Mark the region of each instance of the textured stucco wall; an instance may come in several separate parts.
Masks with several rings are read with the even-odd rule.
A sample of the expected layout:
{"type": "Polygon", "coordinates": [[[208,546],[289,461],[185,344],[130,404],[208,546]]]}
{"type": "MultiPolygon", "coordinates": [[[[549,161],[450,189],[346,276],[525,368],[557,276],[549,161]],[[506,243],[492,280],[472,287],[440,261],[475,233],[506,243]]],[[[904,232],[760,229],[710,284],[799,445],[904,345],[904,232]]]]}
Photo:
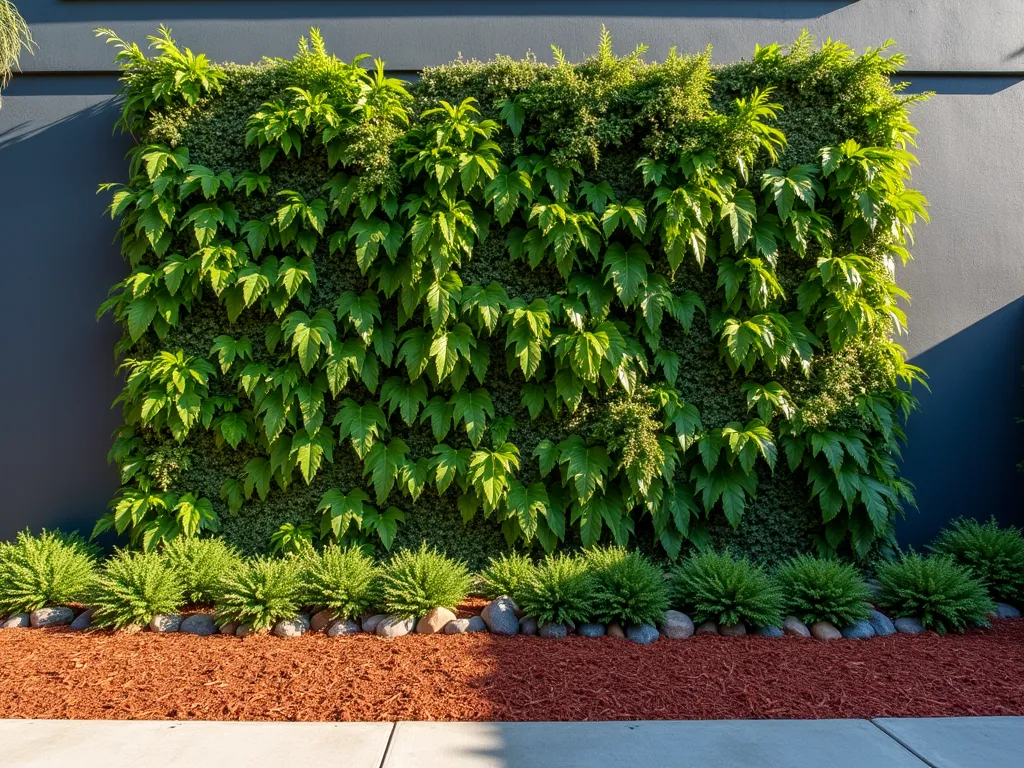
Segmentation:
{"type": "Polygon", "coordinates": [[[914,260],[900,278],[911,294],[910,336],[904,340],[914,362],[929,370],[931,389],[910,424],[904,471],[917,484],[920,506],[901,527],[905,542],[922,544],[949,516],[996,514],[1008,522],[1024,523],[1024,476],[1015,469],[1024,452],[1021,366],[1024,347],[1024,134],[1019,127],[1024,104],[1024,4],[1017,0],[858,0],[691,0],[578,1],[496,0],[250,0],[170,1],[20,0],[40,48],[5,93],[0,115],[0,328],[0,354],[5,370],[0,379],[0,539],[23,527],[92,525],[116,487],[116,474],[104,459],[118,415],[108,407],[118,392],[111,353],[117,332],[108,319],[96,324],[93,312],[124,271],[96,184],[123,178],[128,138],[113,134],[115,77],[109,48],[91,35],[96,26],[114,27],[123,38],[141,41],[161,22],[170,25],[178,40],[219,60],[252,61],[264,55],[290,55],[298,37],[312,25],[321,27],[333,51],[346,58],[365,51],[383,57],[394,70],[412,71],[456,58],[534,52],[545,60],[553,42],[575,59],[593,50],[602,21],[610,27],[620,51],[647,41],[653,58],[662,58],[671,45],[690,53],[712,43],[717,62],[749,57],[755,43],[790,42],[803,29],[862,48],[894,38],[907,57],[911,90],[934,90],[939,94],[914,112],[921,134],[915,184],[931,199],[933,223],[919,227],[914,260]]]}

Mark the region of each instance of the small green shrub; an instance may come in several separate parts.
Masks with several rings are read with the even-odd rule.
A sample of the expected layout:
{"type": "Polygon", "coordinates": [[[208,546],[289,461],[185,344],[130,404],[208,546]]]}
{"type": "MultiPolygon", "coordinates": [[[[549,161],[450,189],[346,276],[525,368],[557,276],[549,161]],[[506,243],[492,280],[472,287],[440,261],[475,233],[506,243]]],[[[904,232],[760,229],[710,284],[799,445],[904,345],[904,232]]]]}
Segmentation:
{"type": "Polygon", "coordinates": [[[228,574],[221,584],[216,601],[218,622],[233,622],[250,625],[256,631],[271,628],[278,620],[295,616],[299,610],[300,586],[298,575],[301,568],[296,558],[278,559],[259,557],[243,561],[239,567],[228,574]]]}
{"type": "Polygon", "coordinates": [[[449,558],[424,544],[418,551],[401,550],[395,554],[383,569],[380,581],[380,604],[387,613],[407,618],[418,618],[437,607],[453,609],[464,600],[472,586],[472,579],[466,565],[462,562],[449,558]]]}
{"type": "Polygon", "coordinates": [[[988,626],[987,614],[996,609],[984,584],[967,569],[946,555],[934,555],[927,557],[911,552],[894,561],[881,564],[876,572],[882,587],[880,603],[894,615],[918,618],[925,628],[944,634],[948,631],[962,631],[971,626],[988,626]]]}
{"type": "Polygon", "coordinates": [[[930,548],[934,553],[951,556],[958,564],[966,567],[987,585],[993,599],[1019,605],[1024,604],[1024,537],[1019,529],[1012,527],[1001,529],[993,517],[987,524],[971,519],[963,519],[955,521],[940,533],[930,548]]]}
{"type": "Polygon", "coordinates": [[[94,561],[91,550],[80,538],[44,530],[37,536],[33,536],[27,531],[18,534],[15,542],[0,545],[0,615],[28,612],[44,607],[80,603],[84,598],[93,575],[94,561]]]}
{"type": "Polygon", "coordinates": [[[123,629],[131,625],[146,626],[156,614],[175,613],[184,601],[184,590],[177,574],[160,554],[152,552],[130,552],[121,550],[104,562],[103,566],[89,590],[89,604],[95,608],[93,623],[98,626],[123,629]]]}
{"type": "Polygon", "coordinates": [[[336,545],[329,545],[320,553],[315,553],[304,558],[300,578],[301,599],[304,604],[329,610],[338,617],[352,619],[359,617],[374,604],[377,596],[377,578],[378,572],[373,560],[358,548],[342,548],[336,545]]]}
{"type": "Polygon", "coordinates": [[[238,567],[240,560],[238,553],[221,539],[180,537],[169,542],[166,546],[163,553],[169,565],[175,572],[183,587],[186,600],[193,603],[214,603],[221,583],[228,573],[238,567]]]}
{"type": "Polygon", "coordinates": [[[762,569],[745,559],[734,559],[729,554],[710,553],[696,554],[682,563],[673,572],[670,587],[670,598],[672,605],[684,608],[697,623],[712,620],[722,625],[735,625],[741,622],[750,626],[775,626],[781,622],[782,597],[777,585],[762,569]]]}
{"type": "Polygon", "coordinates": [[[492,600],[503,595],[509,595],[518,604],[523,586],[533,573],[535,567],[533,561],[529,557],[516,553],[508,553],[489,560],[488,564],[481,574],[484,583],[483,590],[484,596],[492,600]]]}
{"type": "Polygon", "coordinates": [[[575,623],[584,622],[592,618],[594,611],[595,580],[584,559],[563,554],[548,555],[536,568],[521,590],[519,606],[527,615],[535,617],[540,623],[575,623]]]}
{"type": "Polygon", "coordinates": [[[782,565],[776,574],[776,578],[783,595],[784,610],[808,624],[821,621],[828,621],[840,627],[847,626],[858,620],[866,619],[871,611],[868,606],[871,596],[859,571],[852,565],[833,559],[802,555],[793,558],[782,565]]]}
{"type": "Polygon", "coordinates": [[[587,552],[586,562],[594,577],[596,586],[593,597],[595,618],[603,623],[638,624],[658,625],[668,607],[668,590],[662,570],[641,553],[627,550],[621,547],[612,547],[587,552]]]}

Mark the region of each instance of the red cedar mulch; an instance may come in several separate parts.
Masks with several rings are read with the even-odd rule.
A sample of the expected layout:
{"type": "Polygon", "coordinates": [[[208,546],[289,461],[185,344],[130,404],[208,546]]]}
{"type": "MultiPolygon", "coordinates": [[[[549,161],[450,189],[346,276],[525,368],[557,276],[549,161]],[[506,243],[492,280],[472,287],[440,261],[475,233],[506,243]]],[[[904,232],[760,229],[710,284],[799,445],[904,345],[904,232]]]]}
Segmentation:
{"type": "Polygon", "coordinates": [[[368,635],[333,638],[312,634],[288,640],[261,635],[245,639],[151,634],[72,633],[65,629],[0,631],[0,718],[271,720],[571,720],[878,717],[894,716],[1024,715],[1024,620],[996,622],[994,629],[941,638],[933,634],[823,643],[808,639],[727,638],[707,636],[640,646],[621,639],[572,637],[559,641],[528,637],[499,638],[484,633],[456,636],[409,636],[390,641],[368,635]]]}

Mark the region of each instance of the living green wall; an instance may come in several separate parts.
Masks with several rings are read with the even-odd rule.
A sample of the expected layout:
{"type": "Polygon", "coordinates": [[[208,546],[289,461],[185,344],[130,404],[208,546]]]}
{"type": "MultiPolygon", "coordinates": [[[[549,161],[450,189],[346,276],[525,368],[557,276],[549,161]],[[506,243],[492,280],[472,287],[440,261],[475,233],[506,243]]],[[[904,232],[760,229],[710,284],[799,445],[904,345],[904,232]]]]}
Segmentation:
{"type": "Polygon", "coordinates": [[[137,140],[129,185],[115,188],[112,208],[132,272],[105,305],[124,326],[125,421],[112,450],[125,484],[102,523],[148,547],[164,538],[218,530],[247,552],[289,545],[298,537],[340,538],[380,549],[426,541],[476,563],[508,545],[546,549],[615,540],[671,557],[691,546],[727,546],[766,561],[815,548],[862,556],[890,541],[892,521],[913,498],[897,467],[901,422],[914,404],[906,386],[919,377],[893,339],[904,323],[894,278],[925,200],[906,186],[913,160],[908,105],[888,79],[902,61],[877,49],[858,55],[839,43],[759,47],[751,61],[713,68],[708,53],[646,64],[641,50],[616,58],[606,35],[596,55],[581,63],[498,60],[430,68],[411,86],[329,56],[314,33],[292,61],[216,66],[160,38],[154,59],[122,43],[126,127],[137,140]]]}

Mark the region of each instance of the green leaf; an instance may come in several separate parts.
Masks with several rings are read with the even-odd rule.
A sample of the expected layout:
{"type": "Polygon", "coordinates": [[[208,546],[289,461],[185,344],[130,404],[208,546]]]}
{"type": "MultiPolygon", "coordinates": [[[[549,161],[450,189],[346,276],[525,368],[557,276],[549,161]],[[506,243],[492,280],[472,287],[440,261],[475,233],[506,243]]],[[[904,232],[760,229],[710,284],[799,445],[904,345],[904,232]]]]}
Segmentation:
{"type": "Polygon", "coordinates": [[[525,108],[511,99],[504,99],[499,106],[499,117],[507,123],[514,136],[519,137],[526,115],[525,108]]]}
{"type": "Polygon", "coordinates": [[[361,405],[351,398],[347,398],[333,421],[333,426],[340,426],[339,433],[339,441],[350,437],[352,445],[360,459],[364,459],[369,451],[380,437],[387,425],[387,420],[381,408],[375,403],[371,401],[361,405]]]}
{"type": "Polygon", "coordinates": [[[342,493],[339,489],[333,488],[324,493],[316,510],[323,513],[321,521],[321,536],[332,534],[337,541],[345,536],[351,524],[355,523],[357,527],[362,527],[364,518],[367,512],[375,510],[368,504],[369,496],[359,488],[351,490],[348,494],[342,493]]]}
{"type": "Polygon", "coordinates": [[[443,443],[434,447],[432,463],[435,473],[435,482],[439,493],[444,493],[458,477],[466,477],[472,452],[468,448],[454,449],[443,443]]]}
{"type": "Polygon", "coordinates": [[[427,387],[425,381],[420,379],[411,382],[401,377],[390,377],[382,386],[380,399],[381,405],[387,405],[389,415],[393,415],[396,410],[400,412],[402,419],[407,425],[412,426],[416,419],[421,408],[426,404],[427,394],[427,387]]]}
{"type": "Polygon", "coordinates": [[[503,308],[508,305],[509,299],[503,287],[495,281],[485,287],[475,284],[470,285],[462,291],[460,304],[462,316],[474,318],[479,329],[486,329],[489,335],[495,330],[500,319],[503,308]]]}
{"type": "Polygon", "coordinates": [[[374,443],[364,459],[364,468],[363,477],[370,475],[375,489],[377,504],[382,505],[394,487],[400,469],[407,461],[406,456],[409,450],[407,444],[399,438],[394,438],[386,444],[380,441],[374,443]]]}
{"type": "Polygon", "coordinates": [[[336,303],[336,316],[338,320],[348,319],[354,329],[365,341],[369,341],[374,330],[375,324],[381,322],[381,316],[377,294],[369,289],[358,296],[352,291],[347,290],[340,295],[336,303]]]}
{"type": "Polygon", "coordinates": [[[245,497],[242,485],[236,478],[229,478],[222,484],[220,492],[221,499],[227,503],[231,514],[234,515],[240,510],[244,503],[245,497]]]}
{"type": "Polygon", "coordinates": [[[621,301],[627,306],[631,306],[639,294],[640,288],[647,282],[648,276],[647,268],[651,262],[646,250],[638,244],[631,245],[627,251],[620,243],[611,243],[605,252],[604,261],[606,276],[606,282],[612,282],[621,301]]]}
{"type": "Polygon", "coordinates": [[[643,202],[637,199],[632,199],[625,204],[612,203],[607,206],[601,218],[603,230],[606,238],[611,236],[617,229],[622,228],[627,229],[635,238],[640,239],[646,230],[647,218],[643,202]]]}
{"type": "Polygon", "coordinates": [[[493,451],[485,449],[474,451],[470,461],[469,480],[482,498],[488,510],[495,508],[505,496],[510,479],[510,473],[519,466],[518,449],[510,443],[506,442],[493,451]]]}
{"type": "Polygon", "coordinates": [[[450,403],[440,396],[434,396],[426,405],[420,415],[420,424],[425,423],[429,418],[431,425],[432,433],[436,441],[440,442],[446,437],[452,426],[453,422],[454,405],[450,403]]]}
{"type": "Polygon", "coordinates": [[[210,351],[210,355],[217,354],[222,373],[226,374],[235,360],[252,359],[252,353],[251,342],[247,336],[243,336],[236,340],[232,336],[222,335],[216,338],[210,351]]]}
{"type": "Polygon", "coordinates": [[[377,534],[386,550],[390,550],[397,532],[398,522],[405,522],[405,513],[397,507],[391,506],[384,513],[379,514],[371,508],[364,513],[363,526],[367,530],[377,534]]]}
{"type": "Polygon", "coordinates": [[[322,465],[323,459],[333,460],[333,438],[329,430],[319,430],[311,434],[305,429],[301,429],[292,437],[290,457],[296,462],[306,483],[309,484],[322,465]]]}
{"type": "Polygon", "coordinates": [[[838,472],[843,463],[844,449],[842,437],[839,433],[832,431],[812,432],[810,436],[812,455],[823,454],[829,466],[833,472],[838,472]]]}
{"type": "Polygon", "coordinates": [[[176,514],[176,521],[184,536],[191,537],[197,535],[200,530],[217,531],[219,527],[219,522],[210,500],[204,497],[196,499],[192,493],[185,493],[178,501],[173,510],[176,514]]]}
{"type": "Polygon", "coordinates": [[[585,504],[591,499],[598,488],[604,488],[604,481],[612,463],[604,447],[597,445],[588,447],[578,435],[570,438],[559,444],[559,463],[564,465],[566,479],[573,482],[579,502],[585,504]]]}
{"type": "Polygon", "coordinates": [[[439,382],[451,375],[460,358],[468,360],[472,358],[472,354],[476,341],[469,326],[464,323],[458,323],[448,331],[438,331],[433,338],[429,352],[435,363],[435,370],[439,382]]]}
{"type": "Polygon", "coordinates": [[[156,316],[158,305],[154,296],[135,298],[128,306],[127,317],[129,333],[133,341],[137,341],[148,328],[156,316]]]}
{"type": "Polygon", "coordinates": [[[531,419],[536,419],[542,412],[547,402],[547,395],[546,386],[528,382],[521,387],[521,405],[527,408],[530,415],[531,419]]]}
{"type": "Polygon", "coordinates": [[[529,542],[537,532],[539,520],[547,515],[549,501],[546,486],[541,482],[535,482],[527,488],[520,482],[513,480],[509,486],[507,501],[508,509],[515,517],[526,541],[529,542]]]}
{"type": "Polygon", "coordinates": [[[492,203],[496,217],[501,226],[506,226],[520,206],[520,198],[525,202],[529,202],[534,198],[529,175],[522,171],[502,168],[488,184],[484,191],[485,198],[492,203]]]}
{"type": "Polygon", "coordinates": [[[681,361],[680,356],[676,352],[666,349],[658,349],[655,355],[655,364],[661,367],[666,379],[671,386],[675,386],[678,376],[681,361]]]}
{"type": "Polygon", "coordinates": [[[494,408],[488,391],[482,387],[475,390],[463,390],[456,393],[450,401],[454,408],[454,419],[456,424],[462,422],[473,446],[478,448],[487,426],[487,417],[494,417],[494,408]]]}
{"type": "Polygon", "coordinates": [[[312,319],[302,311],[295,311],[285,317],[281,325],[284,340],[291,340],[292,351],[297,353],[303,372],[308,374],[318,360],[322,350],[330,353],[337,331],[330,313],[322,309],[317,311],[312,319]]]}
{"type": "Polygon", "coordinates": [[[237,449],[242,440],[246,438],[249,426],[247,421],[242,415],[235,413],[226,413],[218,419],[217,426],[223,438],[233,449],[237,449]]]}
{"type": "Polygon", "coordinates": [[[756,219],[757,205],[750,191],[743,189],[738,189],[732,199],[722,205],[721,216],[722,220],[728,220],[734,246],[737,251],[750,239],[753,225],[756,219]]]}

